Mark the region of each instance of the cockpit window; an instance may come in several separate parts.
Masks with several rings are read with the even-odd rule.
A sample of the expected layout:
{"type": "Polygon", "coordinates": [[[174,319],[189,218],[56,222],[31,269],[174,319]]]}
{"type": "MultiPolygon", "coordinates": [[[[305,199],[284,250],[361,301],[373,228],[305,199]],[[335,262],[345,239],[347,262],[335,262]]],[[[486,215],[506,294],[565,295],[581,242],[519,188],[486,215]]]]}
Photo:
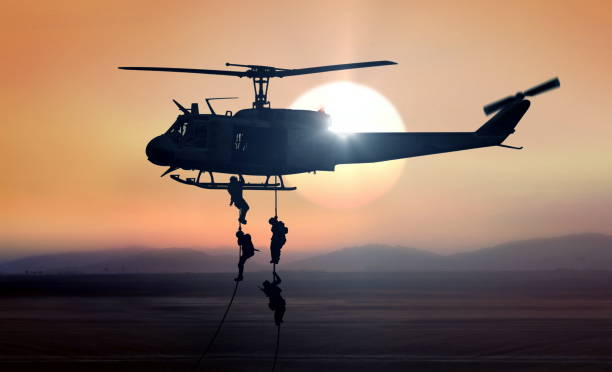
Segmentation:
{"type": "Polygon", "coordinates": [[[182,123],[177,126],[177,131],[181,136],[185,136],[185,135],[187,131],[188,123],[182,123]]]}
{"type": "Polygon", "coordinates": [[[173,133],[177,135],[183,136],[184,135],[186,131],[186,127],[188,124],[187,122],[179,121],[178,120],[169,128],[168,133],[173,133]]]}
{"type": "Polygon", "coordinates": [[[206,146],[207,140],[207,129],[206,124],[198,122],[190,122],[176,121],[168,131],[172,135],[173,135],[180,144],[184,144],[192,146],[199,146],[203,147],[206,146]]]}

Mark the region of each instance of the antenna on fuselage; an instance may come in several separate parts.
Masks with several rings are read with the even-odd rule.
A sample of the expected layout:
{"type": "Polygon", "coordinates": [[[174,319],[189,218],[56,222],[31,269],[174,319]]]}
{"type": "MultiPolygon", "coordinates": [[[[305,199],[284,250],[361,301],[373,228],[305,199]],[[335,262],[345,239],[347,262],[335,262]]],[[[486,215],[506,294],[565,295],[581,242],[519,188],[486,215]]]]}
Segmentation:
{"type": "Polygon", "coordinates": [[[216,115],[216,114],[209,101],[213,100],[232,99],[238,99],[238,97],[214,97],[212,98],[206,98],[205,101],[212,115],[216,115]]]}
{"type": "Polygon", "coordinates": [[[173,99],[174,100],[172,100],[179,109],[183,114],[188,115],[190,114],[189,110],[188,110],[180,104],[180,103],[173,99]]]}

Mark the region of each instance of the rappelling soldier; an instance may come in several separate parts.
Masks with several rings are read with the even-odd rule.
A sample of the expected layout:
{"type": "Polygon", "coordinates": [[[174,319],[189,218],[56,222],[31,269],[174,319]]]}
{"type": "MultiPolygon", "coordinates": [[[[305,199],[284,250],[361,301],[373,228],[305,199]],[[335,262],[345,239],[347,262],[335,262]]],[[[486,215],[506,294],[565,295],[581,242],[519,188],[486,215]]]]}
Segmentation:
{"type": "Polygon", "coordinates": [[[278,286],[281,282],[281,279],[276,272],[273,272],[273,282],[271,283],[267,280],[262,283],[263,287],[259,287],[269,299],[269,302],[268,306],[270,310],[274,311],[274,317],[275,323],[278,327],[283,321],[283,317],[286,310],[286,303],[280,294],[283,290],[278,286]]]}
{"type": "Polygon", "coordinates": [[[288,233],[288,229],[282,221],[279,221],[277,216],[276,216],[269,219],[269,223],[271,226],[272,236],[270,246],[271,259],[270,263],[277,264],[279,263],[281,251],[282,248],[286,242],[286,234],[288,233]]]}
{"type": "Polygon", "coordinates": [[[239,272],[237,277],[233,280],[238,281],[242,281],[245,262],[251,257],[254,256],[256,250],[253,245],[250,234],[245,234],[243,231],[239,230],[236,232],[237,242],[240,248],[240,255],[238,265],[239,272]]]}
{"type": "Polygon", "coordinates": [[[240,212],[238,220],[241,224],[247,224],[246,215],[249,209],[249,206],[243,197],[243,189],[245,181],[242,175],[239,175],[239,179],[234,176],[230,177],[230,181],[228,187],[228,193],[231,195],[230,206],[234,205],[238,208],[240,212]]]}

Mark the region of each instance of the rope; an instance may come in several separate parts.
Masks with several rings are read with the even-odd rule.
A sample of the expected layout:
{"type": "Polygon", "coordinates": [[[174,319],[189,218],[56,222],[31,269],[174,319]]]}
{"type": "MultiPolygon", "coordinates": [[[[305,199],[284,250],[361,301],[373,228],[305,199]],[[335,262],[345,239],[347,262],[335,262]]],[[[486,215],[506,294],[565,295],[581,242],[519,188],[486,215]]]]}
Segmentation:
{"type": "Polygon", "coordinates": [[[274,359],[273,363],[272,372],[274,372],[277,364],[278,354],[280,342],[280,330],[281,328],[279,324],[277,327],[277,333],[276,346],[275,350],[274,359]]]}
{"type": "MultiPolygon", "coordinates": [[[[274,191],[275,210],[275,217],[278,217],[277,212],[277,207],[278,203],[277,198],[277,188],[275,188],[274,191]]],[[[274,182],[276,185],[277,181],[277,176],[275,176],[275,180],[274,182]]]]}
{"type": "MultiPolygon", "coordinates": [[[[273,363],[272,372],[274,372],[276,368],[280,341],[280,323],[277,327],[277,333],[276,344],[273,363]]],[[[276,273],[276,264],[273,264],[273,280],[275,279],[274,277],[274,273],[276,273]]]]}
{"type": "MultiPolygon", "coordinates": [[[[274,372],[276,368],[280,343],[280,328],[281,330],[280,323],[277,327],[277,333],[276,344],[273,363],[272,370],[272,372],[274,372]]],[[[278,218],[278,206],[277,189],[275,189],[274,192],[274,200],[275,204],[274,208],[275,214],[275,218],[278,218]]],[[[276,272],[276,263],[274,263],[273,266],[273,280],[275,280],[274,275],[276,272]]],[[[275,183],[277,183],[277,176],[275,176],[275,183]]]]}
{"type": "MultiPolygon", "coordinates": [[[[192,371],[197,371],[202,361],[209,351],[214,343],[223,325],[228,314],[237,292],[240,281],[235,281],[235,287],[232,294],[231,298],[227,306],[223,316],[213,336],[209,342],[207,346],[203,351],[200,356],[193,368],[192,371]]],[[[239,245],[239,254],[240,256],[241,249],[239,245]]]]}
{"type": "Polygon", "coordinates": [[[234,299],[238,289],[239,281],[236,281],[235,287],[232,296],[223,316],[212,338],[206,347],[201,354],[197,362],[191,371],[197,371],[202,361],[211,348],[219,333],[226,318],[228,314],[234,299]]]}

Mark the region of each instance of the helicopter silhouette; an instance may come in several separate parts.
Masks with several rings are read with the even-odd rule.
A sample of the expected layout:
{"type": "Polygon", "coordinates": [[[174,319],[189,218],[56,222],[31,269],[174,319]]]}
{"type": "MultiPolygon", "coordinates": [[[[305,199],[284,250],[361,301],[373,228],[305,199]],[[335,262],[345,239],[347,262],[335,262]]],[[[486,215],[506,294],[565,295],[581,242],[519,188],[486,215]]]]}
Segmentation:
{"type": "Polygon", "coordinates": [[[255,99],[251,108],[243,109],[234,114],[230,111],[217,115],[211,104],[212,100],[237,98],[233,97],[205,98],[210,114],[200,113],[198,103],[192,103],[189,110],[173,99],[181,113],[167,131],[151,140],[146,147],[146,155],[153,164],[169,167],[161,176],[179,169],[198,171],[197,177],[183,179],[174,173],[171,178],[182,183],[208,189],[227,189],[228,183],[215,182],[213,173],[266,176],[265,183],[245,183],[244,190],[296,190],[284,184],[282,175],[321,171],[334,171],[337,164],[368,163],[494,146],[516,149],[522,148],[503,144],[530,107],[530,102],[527,98],[561,86],[559,80],[555,78],[527,90],[484,106],[486,116],[498,112],[474,132],[436,132],[356,133],[341,135],[329,130],[331,117],[322,111],[298,110],[271,107],[267,97],[270,79],[341,70],[393,65],[393,61],[371,61],[296,69],[288,69],[257,65],[226,64],[226,66],[247,68],[243,71],[155,67],[118,67],[124,70],[154,71],[220,75],[252,78],[255,99]],[[210,182],[200,182],[203,171],[209,174],[210,182]],[[280,183],[270,183],[270,176],[279,176],[280,183]]]}

